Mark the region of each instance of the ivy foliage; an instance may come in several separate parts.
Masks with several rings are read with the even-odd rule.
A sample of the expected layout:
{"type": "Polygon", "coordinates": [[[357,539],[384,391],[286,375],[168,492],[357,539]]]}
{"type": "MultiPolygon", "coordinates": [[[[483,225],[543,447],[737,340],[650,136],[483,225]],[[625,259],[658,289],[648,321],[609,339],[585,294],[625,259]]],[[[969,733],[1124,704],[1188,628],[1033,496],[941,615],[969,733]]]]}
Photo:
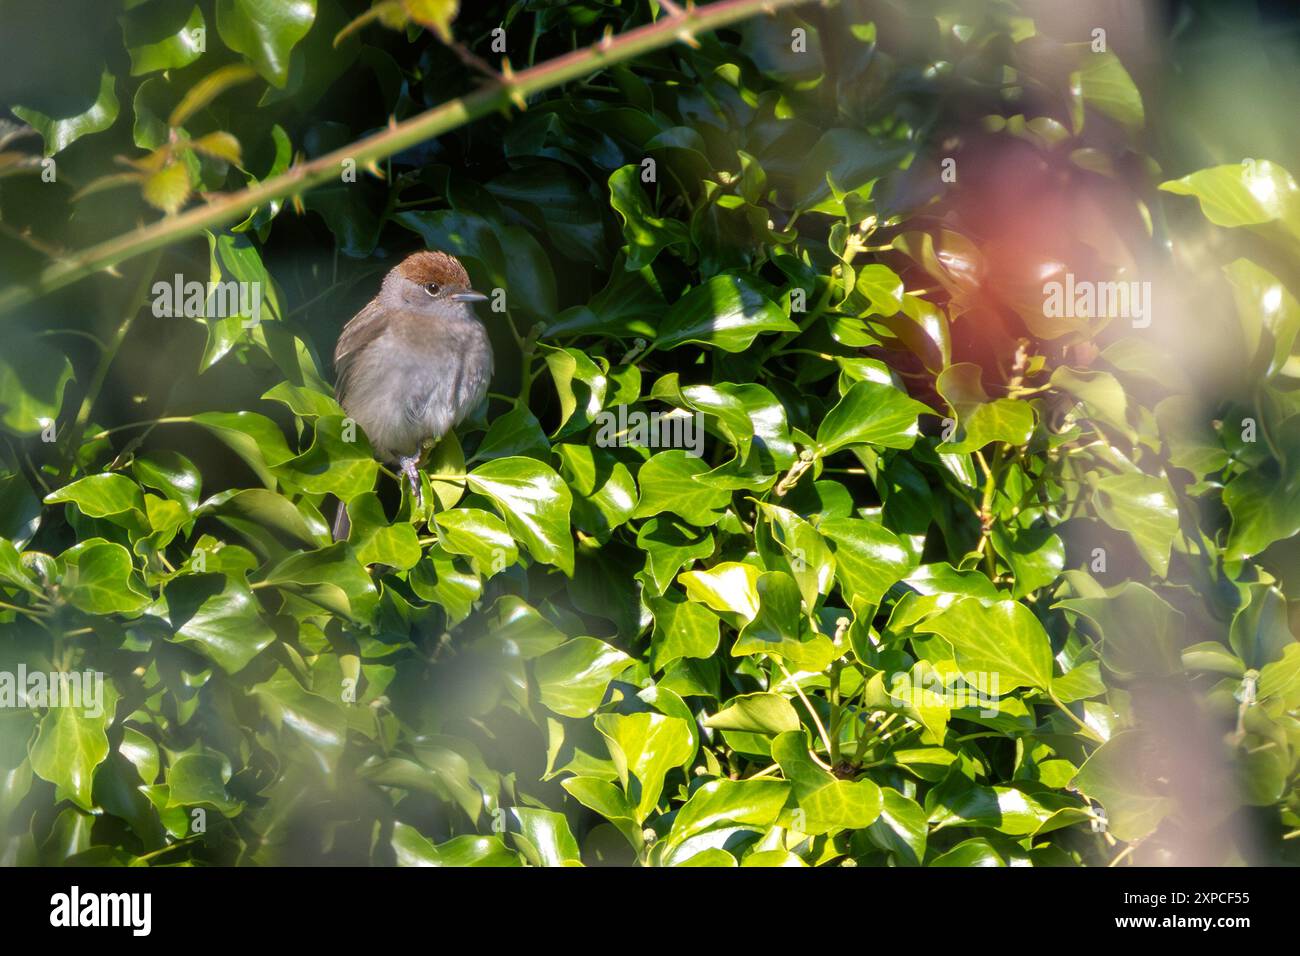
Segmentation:
{"type": "MultiPolygon", "coordinates": [[[[1289,624],[1300,516],[1299,194],[1291,172],[1266,158],[1197,168],[1145,152],[1159,121],[1116,53],[1043,32],[1011,3],[843,3],[763,17],[605,70],[285,203],[267,203],[204,242],[178,243],[6,318],[0,384],[0,671],[103,673],[103,708],[0,707],[0,861],[126,865],[320,863],[480,866],[1104,865],[1109,862],[1296,862],[1300,649],[1289,624]],[[374,457],[333,399],[327,358],[339,330],[400,255],[424,246],[455,253],[495,304],[482,307],[499,366],[488,407],[427,456],[421,505],[374,457]],[[1044,308],[1044,282],[1148,282],[1147,312],[1044,308]],[[183,286],[208,280],[256,285],[262,297],[217,315],[183,286]],[[349,502],[351,536],[330,540],[334,499],[349,502]],[[664,448],[644,420],[678,432],[664,448]],[[173,316],[156,307],[175,280],[173,316]]],[[[646,2],[465,4],[348,3],[337,0],[128,0],[114,4],[79,109],[29,98],[12,109],[26,125],[0,160],[7,281],[39,269],[48,256],[266,178],[476,86],[466,50],[488,61],[498,26],[517,69],[665,15],[646,2]],[[55,184],[24,143],[56,161],[55,184]]]]}

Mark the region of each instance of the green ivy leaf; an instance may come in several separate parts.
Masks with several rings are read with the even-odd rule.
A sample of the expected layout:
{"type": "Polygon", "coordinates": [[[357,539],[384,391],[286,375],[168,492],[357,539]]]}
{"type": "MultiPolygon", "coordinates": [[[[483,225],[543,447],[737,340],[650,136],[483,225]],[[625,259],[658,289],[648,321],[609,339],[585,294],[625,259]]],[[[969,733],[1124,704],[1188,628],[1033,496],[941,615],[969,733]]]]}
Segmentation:
{"type": "Polygon", "coordinates": [[[537,419],[527,407],[521,405],[494,419],[475,453],[475,459],[488,459],[517,456],[547,460],[550,444],[537,419]]]}
{"type": "Polygon", "coordinates": [[[1096,480],[1094,485],[1093,504],[1102,520],[1115,529],[1130,534],[1142,556],[1161,578],[1167,575],[1170,550],[1180,527],[1177,503],[1167,481],[1158,477],[1136,473],[1109,476],[1096,480]]]}
{"type": "Polygon", "coordinates": [[[512,837],[527,861],[534,866],[558,866],[581,865],[579,849],[564,815],[556,812],[533,808],[514,807],[509,812],[512,837]]]}
{"type": "Polygon", "coordinates": [[[836,651],[829,638],[813,630],[801,604],[801,596],[797,585],[791,576],[783,572],[766,572],[759,575],[755,584],[758,607],[754,616],[742,629],[731,651],[732,655],[767,654],[777,656],[801,670],[821,671],[836,657],[836,651]]]}
{"type": "MultiPolygon", "coordinates": [[[[1078,44],[1073,46],[1082,61],[1081,67],[1070,76],[1070,88],[1072,96],[1077,97],[1082,104],[1097,110],[1131,130],[1141,130],[1146,120],[1141,96],[1131,77],[1116,55],[1111,52],[1093,52],[1087,44],[1078,44]]],[[[1076,134],[1083,128],[1081,113],[1076,113],[1074,126],[1076,134]]]]}
{"type": "Polygon", "coordinates": [[[0,428],[19,436],[32,436],[52,427],[61,409],[65,387],[73,376],[72,365],[65,356],[41,340],[21,337],[6,343],[0,358],[0,428]]]}
{"type": "Polygon", "coordinates": [[[892,853],[902,865],[919,866],[925,857],[928,834],[928,824],[925,812],[915,801],[888,787],[881,787],[882,807],[880,816],[867,830],[870,840],[881,848],[892,853]]]}
{"type": "Polygon", "coordinates": [[[326,548],[290,555],[269,570],[258,586],[276,586],[287,589],[335,613],[364,621],[374,613],[377,605],[377,592],[373,582],[348,545],[341,542],[326,548]]]}
{"type": "Polygon", "coordinates": [[[411,826],[399,821],[394,824],[391,844],[398,866],[469,867],[516,867],[521,865],[517,854],[509,850],[499,837],[471,835],[457,837],[436,846],[411,826]]]}
{"type": "Polygon", "coordinates": [[[858,270],[853,290],[866,300],[873,312],[885,316],[892,316],[901,309],[904,292],[904,284],[901,278],[891,269],[881,263],[871,263],[858,270]]]}
{"type": "Polygon", "coordinates": [[[1033,612],[1018,602],[1000,601],[987,605],[976,598],[963,598],[947,609],[915,626],[918,631],[940,635],[953,647],[957,662],[968,675],[968,683],[983,688],[988,684],[979,680],[979,674],[995,675],[998,681],[997,694],[1004,694],[1019,687],[1047,690],[1051,685],[1053,654],[1047,634],[1033,612]]]}
{"type": "Polygon", "coordinates": [[[45,503],[50,504],[69,502],[74,503],[82,513],[92,517],[105,517],[132,512],[145,512],[144,499],[139,487],[127,477],[113,473],[103,473],[89,476],[65,486],[45,497],[45,503]]]}
{"type": "Polygon", "coordinates": [[[1149,752],[1150,746],[1138,732],[1124,732],[1113,737],[1090,755],[1071,784],[1089,797],[1101,803],[1106,812],[1109,830],[1118,840],[1135,841],[1147,837],[1174,808],[1174,801],[1160,792],[1165,789],[1156,779],[1158,761],[1153,761],[1149,752]]]}
{"type": "Polygon", "coordinates": [[[918,434],[917,419],[920,414],[929,412],[928,408],[892,386],[864,379],[852,385],[836,405],[826,414],[817,430],[817,451],[824,457],[850,445],[870,444],[903,449],[911,448],[918,434]]]}
{"type": "Polygon", "coordinates": [[[632,272],[651,264],[664,248],[688,245],[689,235],[685,226],[676,220],[659,218],[654,214],[640,182],[640,166],[626,165],[614,171],[608,179],[611,205],[623,221],[623,236],[629,253],[623,267],[632,272]]]}
{"type": "Polygon", "coordinates": [[[596,729],[604,736],[624,792],[633,803],[637,824],[642,823],[659,802],[667,772],[683,763],[692,753],[691,734],[684,720],[673,717],[644,712],[629,715],[601,714],[595,718],[596,729]],[[633,782],[639,785],[639,798],[633,797],[633,782]]]}
{"type": "Polygon", "coordinates": [[[186,643],[230,674],[239,672],[275,640],[275,632],[261,616],[261,608],[247,584],[241,579],[210,573],[185,575],[169,583],[165,590],[168,619],[175,631],[175,640],[186,643]]]}
{"type": "Polygon", "coordinates": [[[772,743],[773,758],[781,765],[782,774],[791,782],[798,807],[805,812],[802,824],[796,821],[795,829],[813,835],[827,834],[846,829],[854,830],[867,828],[879,817],[883,807],[883,794],[876,784],[866,779],[852,781],[839,779],[816,764],[809,753],[805,733],[802,729],[778,735],[772,743]]]}
{"type": "Polygon", "coordinates": [[[207,27],[201,8],[191,0],[164,0],[131,8],[117,19],[122,27],[124,41],[131,60],[131,76],[139,76],[156,71],[182,68],[195,61],[202,55],[201,34],[207,27]]]}
{"type": "Polygon", "coordinates": [[[482,596],[482,584],[477,574],[464,572],[454,561],[452,555],[436,544],[428,549],[423,560],[413,568],[408,580],[417,596],[440,605],[447,613],[450,625],[454,626],[469,616],[474,604],[482,596]]]}
{"type": "Polygon", "coordinates": [[[309,450],[276,466],[272,471],[284,484],[310,494],[332,494],[344,501],[350,501],[357,496],[373,489],[378,472],[378,465],[372,452],[350,420],[338,415],[329,415],[317,418],[313,443],[309,450]]]}
{"type": "Polygon", "coordinates": [[[800,726],[798,714],[788,699],[777,694],[764,692],[742,695],[732,699],[725,708],[705,720],[704,725],[712,728],[773,736],[798,730],[800,726]]]}
{"type": "Polygon", "coordinates": [[[691,600],[700,602],[717,611],[728,613],[745,622],[751,621],[758,612],[759,602],[757,583],[762,572],[752,565],[736,562],[722,562],[709,569],[685,572],[677,577],[691,600]]]}
{"type": "Polygon", "coordinates": [[[656,593],[663,594],[683,565],[712,554],[714,549],[712,537],[708,533],[694,534],[694,529],[685,523],[665,515],[645,521],[637,533],[637,547],[646,553],[645,576],[656,593]]]}
{"type": "Polygon", "coordinates": [[[228,764],[221,756],[211,753],[193,752],[180,755],[169,768],[166,777],[168,792],[167,807],[187,807],[210,806],[228,817],[237,814],[242,804],[230,796],[227,787],[231,774],[228,764]]]}
{"type": "Polygon", "coordinates": [[[739,352],[748,348],[759,334],[767,332],[791,332],[799,329],[760,289],[751,278],[734,275],[718,275],[691,290],[672,306],[660,327],[656,345],[661,349],[670,349],[689,343],[708,345],[727,352],[739,352]]]}
{"type": "Polygon", "coordinates": [[[70,799],[79,807],[89,812],[96,808],[92,799],[92,783],[96,768],[107,758],[109,750],[107,730],[112,721],[118,695],[107,681],[103,686],[102,712],[92,716],[85,707],[62,706],[49,708],[41,720],[36,738],[30,744],[29,756],[32,772],[56,786],[58,799],[70,799]]]}
{"type": "Polygon", "coordinates": [[[199,505],[201,489],[201,476],[197,467],[185,456],[170,450],[160,449],[134,459],[131,465],[132,472],[142,485],[161,491],[168,498],[181,504],[187,512],[193,512],[199,505]]]}
{"type": "Polygon", "coordinates": [[[1087,412],[1095,421],[1109,425],[1131,439],[1136,437],[1127,420],[1128,400],[1122,385],[1109,373],[1098,371],[1084,371],[1062,366],[1054,371],[1051,378],[1052,385],[1069,393],[1083,402],[1087,412]]]}
{"type": "Polygon", "coordinates": [[[1289,625],[1288,603],[1279,588],[1261,583],[1244,585],[1245,603],[1233,616],[1229,630],[1229,644],[1248,668],[1259,669],[1281,657],[1296,640],[1289,625]]]}
{"type": "Polygon", "coordinates": [[[227,445],[245,461],[267,488],[274,488],[275,482],[272,469],[295,457],[279,428],[269,418],[252,412],[242,411],[234,413],[212,412],[195,415],[190,420],[205,428],[227,445]]]}
{"type": "Polygon", "coordinates": [[[1129,581],[1097,594],[1061,600],[1055,606],[1082,614],[1096,625],[1102,640],[1101,655],[1107,667],[1123,678],[1152,677],[1174,673],[1181,667],[1181,658],[1178,648],[1186,627],[1183,615],[1144,585],[1129,581]]]}
{"type": "Polygon", "coordinates": [[[42,592],[21,562],[20,553],[8,539],[0,538],[0,582],[7,586],[20,588],[30,594],[41,596],[42,592]]]}
{"type": "Polygon", "coordinates": [[[981,367],[968,363],[956,363],[943,370],[936,381],[936,387],[954,413],[958,426],[952,440],[944,443],[942,450],[962,453],[975,451],[995,440],[1018,446],[1028,441],[1035,424],[1033,409],[1027,402],[1010,399],[991,400],[983,388],[981,367]]]}
{"type": "Polygon", "coordinates": [[[570,718],[587,717],[594,712],[604,698],[609,682],[633,664],[632,658],[616,648],[595,638],[579,636],[538,657],[534,664],[541,702],[556,713],[570,718]]]}
{"type": "Polygon", "coordinates": [[[836,518],[821,522],[819,530],[834,546],[836,576],[846,597],[859,599],[873,605],[878,603],[888,589],[907,575],[915,565],[915,558],[903,545],[898,537],[877,523],[855,518],[836,518]]]}
{"type": "Polygon", "coordinates": [[[940,786],[931,790],[925,799],[930,821],[936,830],[949,827],[988,827],[1018,838],[1036,833],[1049,818],[1060,809],[1064,801],[1046,794],[1036,795],[1014,787],[972,785],[965,777],[949,776],[940,786]]]}
{"type": "Polygon", "coordinates": [[[647,601],[655,621],[652,636],[652,666],[656,671],[680,657],[709,658],[716,652],[720,639],[719,624],[717,617],[698,604],[683,599],[676,593],[670,592],[662,597],[651,597],[647,601]]]}
{"type": "Polygon", "coordinates": [[[935,857],[928,865],[934,867],[957,867],[964,868],[987,867],[1003,867],[1007,865],[1004,859],[985,838],[980,837],[962,841],[950,850],[935,857]]]}
{"type": "Polygon", "coordinates": [[[634,811],[621,791],[608,781],[590,776],[575,776],[563,780],[560,785],[583,806],[599,814],[616,827],[625,837],[634,849],[639,850],[642,844],[642,832],[634,817],[634,811]]]}
{"type": "Polygon", "coordinates": [[[149,597],[139,591],[132,577],[133,567],[130,553],[123,546],[100,539],[91,539],[65,551],[59,560],[64,569],[61,590],[70,604],[87,614],[132,614],[141,610],[149,603],[149,597]]]}
{"type": "Polygon", "coordinates": [[[566,442],[554,447],[562,462],[561,473],[573,493],[573,524],[580,530],[602,541],[607,540],[612,531],[625,523],[634,513],[638,500],[637,486],[630,470],[610,453],[598,448],[566,442]]]}
{"type": "MultiPolygon", "coordinates": [[[[790,510],[761,501],[759,506],[774,528],[780,530],[780,542],[787,560],[776,562],[771,558],[764,558],[770,570],[785,570],[792,575],[799,585],[803,602],[809,607],[815,607],[820,595],[828,593],[835,572],[836,562],[832,551],[816,528],[790,510]]],[[[760,554],[764,551],[760,537],[760,554]]]]}
{"type": "Polygon", "coordinates": [[[1300,305],[1278,278],[1249,260],[1239,258],[1223,268],[1233,288],[1239,320],[1246,338],[1248,356],[1253,358],[1258,352],[1265,332],[1270,336],[1271,351],[1266,374],[1271,377],[1281,371],[1290,357],[1293,345],[1300,328],[1300,305]]]}
{"type": "Polygon", "coordinates": [[[667,840],[671,846],[678,846],[693,837],[727,824],[738,824],[766,828],[777,819],[790,791],[790,784],[780,780],[737,780],[720,779],[710,781],[699,787],[677,813],[667,840]]]}
{"type": "Polygon", "coordinates": [[[309,31],[316,17],[317,0],[217,0],[217,28],[223,42],[231,49],[247,57],[265,80],[282,89],[288,81],[291,50],[309,31]]]}
{"type": "Polygon", "coordinates": [[[516,544],[504,522],[495,515],[481,509],[459,508],[435,514],[435,519],[440,535],[440,543],[447,552],[468,556],[477,573],[484,576],[490,576],[516,563],[518,556],[516,544]]]}
{"type": "Polygon", "coordinates": [[[1211,166],[1179,179],[1162,183],[1160,189],[1174,194],[1196,196],[1204,215],[1214,224],[1229,227],[1256,226],[1278,222],[1293,236],[1300,237],[1300,191],[1290,173],[1281,166],[1266,160],[1211,166]]]}
{"type": "Polygon", "coordinates": [[[467,481],[472,490],[489,498],[496,505],[512,535],[539,561],[553,565],[571,576],[574,569],[573,540],[569,530],[572,496],[568,487],[553,469],[530,458],[511,457],[486,462],[469,474],[467,481]]]}
{"type": "Polygon", "coordinates": [[[632,517],[641,518],[670,513],[697,527],[711,526],[719,521],[731,499],[730,492],[716,487],[708,479],[708,465],[681,448],[660,452],[652,457],[642,466],[637,475],[640,492],[639,501],[632,517]]]}
{"type": "Polygon", "coordinates": [[[996,552],[1006,561],[1014,576],[1011,596],[1018,600],[1053,583],[1059,576],[1064,567],[1066,556],[1064,542],[1045,524],[1028,527],[1022,527],[1010,522],[994,523],[990,536],[990,540],[996,552]]]}
{"type": "Polygon", "coordinates": [[[65,118],[52,118],[36,110],[20,106],[13,107],[12,112],[40,133],[43,139],[45,156],[54,156],[85,135],[100,132],[112,126],[118,116],[119,104],[115,90],[115,78],[106,68],[101,75],[97,95],[93,104],[84,112],[65,118]]]}
{"type": "Polygon", "coordinates": [[[379,564],[402,570],[408,570],[416,565],[422,556],[418,535],[413,525],[401,522],[390,525],[377,495],[367,492],[351,499],[347,506],[350,525],[348,540],[356,550],[358,560],[365,565],[379,564]]]}
{"type": "Polygon", "coordinates": [[[313,548],[329,542],[329,528],[319,516],[293,504],[288,498],[266,489],[253,488],[244,490],[233,489],[213,496],[202,503],[198,515],[211,514],[224,524],[239,531],[271,553],[279,554],[283,552],[282,540],[294,545],[313,548]]]}
{"type": "Polygon", "coordinates": [[[347,717],[339,698],[330,699],[306,690],[282,668],[270,679],[251,688],[251,693],[259,699],[262,709],[278,730],[287,731],[324,767],[330,770],[336,767],[345,747],[348,724],[347,717]]]}

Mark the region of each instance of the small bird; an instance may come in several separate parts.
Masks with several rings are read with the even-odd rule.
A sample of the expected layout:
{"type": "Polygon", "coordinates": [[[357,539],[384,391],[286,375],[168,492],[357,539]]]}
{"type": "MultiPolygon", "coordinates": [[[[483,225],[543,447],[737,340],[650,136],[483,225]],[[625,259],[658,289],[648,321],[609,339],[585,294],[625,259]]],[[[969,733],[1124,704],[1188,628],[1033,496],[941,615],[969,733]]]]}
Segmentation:
{"type": "MultiPolygon", "coordinates": [[[[378,458],[399,464],[417,500],[423,502],[417,467],[422,454],[484,400],[493,371],[493,354],[487,332],[471,305],[488,297],[471,289],[468,273],[454,256],[438,251],[420,251],[409,256],[387,274],[377,295],[344,326],[335,351],[336,397],[347,415],[362,427],[378,458]]],[[[345,505],[341,502],[333,531],[336,541],[347,536],[350,525],[345,505]]]]}

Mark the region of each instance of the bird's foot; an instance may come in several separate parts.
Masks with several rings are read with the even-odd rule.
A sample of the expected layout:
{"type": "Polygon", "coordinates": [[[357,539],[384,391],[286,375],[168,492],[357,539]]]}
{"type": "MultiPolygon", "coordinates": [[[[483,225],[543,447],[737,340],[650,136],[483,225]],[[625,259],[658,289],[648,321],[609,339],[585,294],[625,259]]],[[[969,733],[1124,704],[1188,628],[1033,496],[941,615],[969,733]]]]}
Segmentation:
{"type": "Polygon", "coordinates": [[[423,508],[422,490],[418,467],[420,455],[400,458],[401,473],[406,476],[410,484],[412,495],[418,507],[423,508]]]}

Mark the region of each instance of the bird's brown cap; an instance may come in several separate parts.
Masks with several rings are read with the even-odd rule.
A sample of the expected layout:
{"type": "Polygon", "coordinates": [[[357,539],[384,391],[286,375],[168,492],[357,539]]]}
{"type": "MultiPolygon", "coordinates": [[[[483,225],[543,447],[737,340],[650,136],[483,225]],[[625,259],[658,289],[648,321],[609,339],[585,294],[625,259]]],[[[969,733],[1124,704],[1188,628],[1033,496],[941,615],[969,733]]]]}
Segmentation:
{"type": "Polygon", "coordinates": [[[393,270],[412,282],[422,286],[432,282],[445,287],[461,287],[468,288],[470,284],[469,276],[463,266],[454,256],[439,251],[421,251],[410,255],[393,270]]]}

